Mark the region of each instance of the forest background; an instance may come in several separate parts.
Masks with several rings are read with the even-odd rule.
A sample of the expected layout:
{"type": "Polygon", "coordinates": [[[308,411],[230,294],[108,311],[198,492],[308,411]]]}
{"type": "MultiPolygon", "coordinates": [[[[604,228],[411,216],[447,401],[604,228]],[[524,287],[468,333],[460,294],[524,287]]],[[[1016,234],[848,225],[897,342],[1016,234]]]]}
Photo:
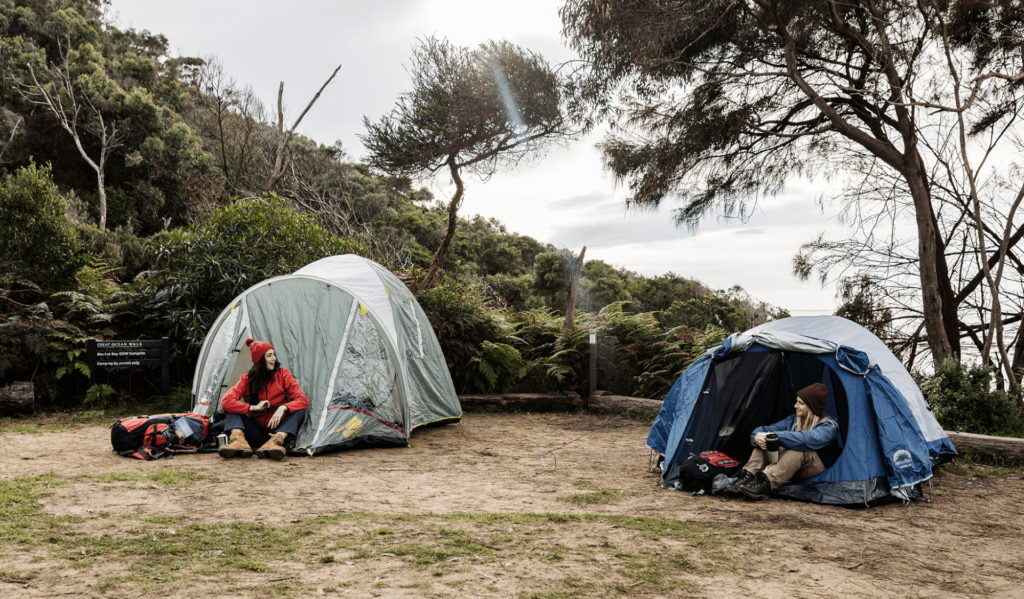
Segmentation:
{"type": "MultiPolygon", "coordinates": [[[[156,395],[156,376],[141,369],[108,370],[98,386],[89,388],[84,341],[89,338],[172,338],[176,409],[187,407],[195,357],[210,324],[233,297],[261,279],[288,273],[323,256],[354,252],[382,263],[410,284],[434,325],[459,392],[587,391],[587,334],[598,334],[599,386],[619,394],[661,398],[684,367],[727,335],[789,314],[751,297],[740,287],[719,291],[673,273],[648,277],[593,259],[574,269],[582,255],[509,231],[495,219],[459,216],[436,284],[421,285],[447,231],[450,205],[400,172],[351,162],[339,144],[327,146],[300,135],[289,136],[288,125],[247,86],[237,84],[215,59],[171,56],[164,36],[117,27],[105,20],[102,3],[89,0],[62,2],[0,0],[0,251],[3,261],[0,380],[33,380],[38,409],[96,409],[131,406],[156,395]],[[575,321],[564,331],[566,306],[576,284],[575,321]],[[55,90],[65,116],[46,105],[46,89],[55,90]]],[[[843,288],[840,313],[882,333],[890,325],[871,286],[853,280],[843,288]]],[[[976,395],[993,391],[992,369],[957,366],[939,372],[976,395]]],[[[1004,411],[972,427],[979,432],[1024,430],[1012,414],[1004,411]]],[[[993,400],[1013,407],[1010,395],[993,400]]]]}

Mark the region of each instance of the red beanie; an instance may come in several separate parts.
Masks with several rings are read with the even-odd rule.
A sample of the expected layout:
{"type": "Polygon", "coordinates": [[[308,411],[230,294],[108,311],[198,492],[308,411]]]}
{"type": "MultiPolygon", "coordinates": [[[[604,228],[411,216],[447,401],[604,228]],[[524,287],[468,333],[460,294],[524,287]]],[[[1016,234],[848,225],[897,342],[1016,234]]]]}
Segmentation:
{"type": "Polygon", "coordinates": [[[820,417],[824,415],[824,411],[827,403],[827,390],[826,386],[820,383],[815,383],[800,390],[797,395],[811,410],[815,415],[820,417]]]}
{"type": "Polygon", "coordinates": [[[274,349],[274,348],[270,343],[254,341],[252,338],[247,338],[245,343],[250,349],[253,365],[257,365],[268,351],[274,349]]]}

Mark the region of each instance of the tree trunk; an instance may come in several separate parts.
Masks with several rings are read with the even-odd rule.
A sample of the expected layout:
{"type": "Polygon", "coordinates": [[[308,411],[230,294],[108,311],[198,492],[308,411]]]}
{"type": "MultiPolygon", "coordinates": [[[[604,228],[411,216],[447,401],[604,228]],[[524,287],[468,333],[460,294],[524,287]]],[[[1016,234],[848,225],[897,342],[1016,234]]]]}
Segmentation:
{"type": "Polygon", "coordinates": [[[959,303],[953,290],[949,275],[948,265],[945,255],[945,248],[940,237],[934,212],[930,212],[932,224],[932,229],[935,233],[935,252],[936,272],[942,299],[942,317],[943,325],[950,348],[951,353],[959,357],[962,353],[960,334],[958,310],[959,303]]]}
{"type": "Polygon", "coordinates": [[[953,354],[944,320],[943,301],[944,296],[939,277],[938,254],[941,250],[941,244],[935,224],[928,190],[922,172],[917,163],[906,169],[904,176],[909,186],[915,209],[920,261],[920,273],[924,319],[924,323],[933,360],[939,364],[953,354]]]}
{"type": "Polygon", "coordinates": [[[107,201],[106,197],[103,167],[101,166],[97,171],[99,203],[99,227],[100,231],[105,231],[107,212],[107,201]]]}
{"type": "Polygon", "coordinates": [[[959,454],[971,453],[975,452],[986,453],[1009,459],[1024,459],[1024,439],[988,436],[975,434],[951,431],[945,431],[959,454]]]}
{"type": "Polygon", "coordinates": [[[482,395],[470,394],[457,396],[464,411],[475,410],[485,410],[497,412],[517,411],[536,412],[573,412],[585,407],[582,398],[575,393],[557,394],[547,394],[514,393],[510,394],[492,394],[482,395]]]}
{"type": "Polygon", "coordinates": [[[417,290],[429,289],[436,285],[439,275],[440,268],[448,251],[458,224],[458,211],[464,194],[464,184],[460,176],[455,161],[455,157],[451,156],[448,161],[452,178],[456,185],[456,191],[448,206],[448,225],[446,233],[433,259],[426,277],[417,290]]]}
{"type": "Polygon", "coordinates": [[[568,267],[570,277],[568,295],[566,301],[566,312],[561,332],[563,337],[567,337],[572,332],[574,325],[574,313],[577,301],[579,283],[586,249],[584,245],[579,256],[574,260],[569,260],[566,266],[568,267]]]}
{"type": "Polygon", "coordinates": [[[33,411],[34,403],[34,384],[31,382],[14,382],[6,389],[0,389],[0,413],[27,413],[33,411]]]}
{"type": "Polygon", "coordinates": [[[588,409],[592,411],[602,411],[616,413],[621,413],[627,410],[634,415],[658,415],[664,404],[663,401],[658,400],[612,395],[604,395],[602,391],[597,391],[588,400],[588,409]]]}
{"type": "MultiPolygon", "coordinates": [[[[1024,320],[1022,320],[1017,335],[1017,342],[1015,346],[1013,359],[1010,365],[1011,370],[1015,370],[1024,367],[1024,320]]],[[[1024,392],[1018,395],[1018,407],[1024,412],[1024,392]]],[[[1023,378],[1017,380],[1020,387],[1023,378]]]]}

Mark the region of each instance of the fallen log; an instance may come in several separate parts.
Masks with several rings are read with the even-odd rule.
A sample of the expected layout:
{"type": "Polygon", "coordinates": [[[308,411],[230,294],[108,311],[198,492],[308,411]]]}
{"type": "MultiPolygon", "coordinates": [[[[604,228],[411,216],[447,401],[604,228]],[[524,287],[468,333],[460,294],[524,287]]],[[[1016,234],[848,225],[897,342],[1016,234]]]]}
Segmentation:
{"type": "Polygon", "coordinates": [[[510,393],[508,394],[480,394],[458,395],[463,410],[482,410],[498,412],[512,411],[541,412],[568,412],[586,408],[580,396],[574,393],[561,394],[510,393]]]}
{"type": "Polygon", "coordinates": [[[959,454],[972,453],[986,453],[1005,458],[1024,459],[1024,439],[988,436],[961,432],[945,431],[959,454]]]}
{"type": "Polygon", "coordinates": [[[632,397],[603,394],[600,390],[589,397],[588,404],[590,411],[600,411],[618,413],[628,411],[635,415],[657,415],[663,405],[662,401],[632,397]]]}
{"type": "Polygon", "coordinates": [[[29,413],[33,411],[34,407],[34,384],[31,382],[12,382],[9,387],[4,388],[0,388],[0,413],[29,413]]]}

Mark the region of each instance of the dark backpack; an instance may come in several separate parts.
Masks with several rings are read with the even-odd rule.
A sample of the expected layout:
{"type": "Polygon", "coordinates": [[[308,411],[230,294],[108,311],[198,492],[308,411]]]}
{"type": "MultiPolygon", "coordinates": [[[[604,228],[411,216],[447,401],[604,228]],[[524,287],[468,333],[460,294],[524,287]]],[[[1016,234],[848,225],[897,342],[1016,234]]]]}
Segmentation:
{"type": "Polygon", "coordinates": [[[207,417],[192,413],[186,414],[167,414],[152,416],[132,416],[116,421],[111,427],[111,441],[114,451],[123,456],[146,460],[168,457],[176,453],[196,453],[206,440],[209,432],[209,421],[207,417]]]}
{"type": "Polygon", "coordinates": [[[739,463],[722,452],[714,451],[706,451],[697,456],[692,454],[681,464],[673,464],[666,476],[666,483],[672,486],[696,495],[712,494],[714,479],[721,474],[728,478],[740,467],[739,463]]]}

